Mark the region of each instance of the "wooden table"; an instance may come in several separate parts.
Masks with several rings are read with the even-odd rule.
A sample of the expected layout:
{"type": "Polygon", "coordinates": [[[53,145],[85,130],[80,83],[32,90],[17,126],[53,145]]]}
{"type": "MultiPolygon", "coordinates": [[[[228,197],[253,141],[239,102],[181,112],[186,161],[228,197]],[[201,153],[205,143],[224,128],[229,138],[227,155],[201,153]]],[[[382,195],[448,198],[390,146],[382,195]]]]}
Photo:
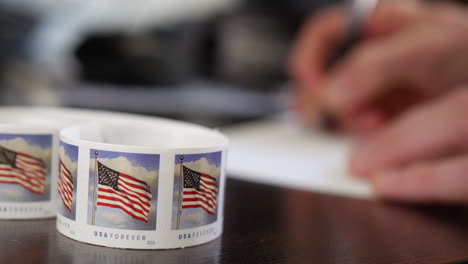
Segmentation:
{"type": "Polygon", "coordinates": [[[222,238],[204,245],[178,250],[121,250],[89,245],[66,238],[56,232],[54,220],[29,221],[0,221],[2,255],[0,263],[165,263],[189,264],[196,263],[378,263],[450,263],[468,259],[468,208],[464,207],[412,208],[375,202],[355,200],[228,179],[225,218],[225,230],[222,238]]]}

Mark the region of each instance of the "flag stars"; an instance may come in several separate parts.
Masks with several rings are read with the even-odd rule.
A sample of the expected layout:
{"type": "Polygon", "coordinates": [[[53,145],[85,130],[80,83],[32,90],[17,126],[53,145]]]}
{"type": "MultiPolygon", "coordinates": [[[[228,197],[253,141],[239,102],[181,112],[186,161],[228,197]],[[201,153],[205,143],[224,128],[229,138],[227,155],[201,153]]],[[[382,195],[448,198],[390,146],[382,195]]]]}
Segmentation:
{"type": "Polygon", "coordinates": [[[200,174],[194,171],[189,169],[184,166],[183,168],[184,172],[184,188],[192,188],[198,190],[200,190],[200,174]]]}
{"type": "Polygon", "coordinates": [[[16,152],[12,151],[0,146],[0,164],[4,164],[9,165],[14,168],[16,167],[15,161],[16,159],[16,152]]]}
{"type": "Polygon", "coordinates": [[[109,168],[98,162],[98,175],[99,173],[98,182],[100,184],[109,186],[115,190],[118,190],[118,182],[119,176],[118,178],[119,173],[109,168]]]}

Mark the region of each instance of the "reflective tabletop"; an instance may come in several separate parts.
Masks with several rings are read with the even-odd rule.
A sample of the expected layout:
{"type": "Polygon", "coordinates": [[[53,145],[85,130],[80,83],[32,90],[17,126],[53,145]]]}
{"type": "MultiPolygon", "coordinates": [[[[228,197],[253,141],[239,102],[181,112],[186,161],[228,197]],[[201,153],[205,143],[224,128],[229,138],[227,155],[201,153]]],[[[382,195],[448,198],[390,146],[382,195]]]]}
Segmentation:
{"type": "Polygon", "coordinates": [[[0,221],[1,239],[0,243],[3,253],[0,263],[175,263],[179,264],[206,263],[453,263],[468,259],[468,207],[410,207],[373,201],[356,200],[229,179],[227,183],[224,232],[221,238],[200,246],[174,250],[122,250],[89,245],[69,239],[56,232],[54,219],[34,221],[0,221]]]}

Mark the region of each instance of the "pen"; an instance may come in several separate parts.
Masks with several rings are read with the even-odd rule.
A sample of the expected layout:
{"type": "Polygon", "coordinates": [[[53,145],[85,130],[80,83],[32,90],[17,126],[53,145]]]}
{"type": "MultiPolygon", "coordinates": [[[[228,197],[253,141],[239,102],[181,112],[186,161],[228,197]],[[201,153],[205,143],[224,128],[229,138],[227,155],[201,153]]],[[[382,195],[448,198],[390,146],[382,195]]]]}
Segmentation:
{"type": "MultiPolygon", "coordinates": [[[[351,0],[350,3],[350,13],[349,18],[344,36],[334,55],[329,61],[328,68],[332,67],[352,49],[359,41],[361,37],[364,25],[369,18],[373,13],[378,4],[379,0],[351,0]]],[[[322,114],[322,118],[321,123],[322,127],[328,130],[335,131],[337,128],[337,122],[335,117],[330,113],[324,110],[322,114]]]]}

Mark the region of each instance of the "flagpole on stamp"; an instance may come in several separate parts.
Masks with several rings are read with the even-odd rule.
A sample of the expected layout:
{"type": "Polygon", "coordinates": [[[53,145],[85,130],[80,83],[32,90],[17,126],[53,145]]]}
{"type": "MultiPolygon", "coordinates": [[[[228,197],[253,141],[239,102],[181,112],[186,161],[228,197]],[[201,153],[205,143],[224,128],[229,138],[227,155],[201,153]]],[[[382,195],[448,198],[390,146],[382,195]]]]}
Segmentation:
{"type": "Polygon", "coordinates": [[[177,224],[176,229],[178,230],[180,227],[180,219],[182,211],[182,204],[183,186],[184,182],[183,169],[183,164],[184,156],[180,156],[180,162],[181,160],[180,167],[180,175],[179,190],[178,209],[177,220],[177,224]]]}
{"type": "Polygon", "coordinates": [[[94,192],[93,196],[94,198],[92,216],[92,225],[95,225],[95,215],[97,207],[97,197],[98,179],[98,164],[97,159],[98,155],[98,151],[95,151],[95,173],[94,192]]]}

